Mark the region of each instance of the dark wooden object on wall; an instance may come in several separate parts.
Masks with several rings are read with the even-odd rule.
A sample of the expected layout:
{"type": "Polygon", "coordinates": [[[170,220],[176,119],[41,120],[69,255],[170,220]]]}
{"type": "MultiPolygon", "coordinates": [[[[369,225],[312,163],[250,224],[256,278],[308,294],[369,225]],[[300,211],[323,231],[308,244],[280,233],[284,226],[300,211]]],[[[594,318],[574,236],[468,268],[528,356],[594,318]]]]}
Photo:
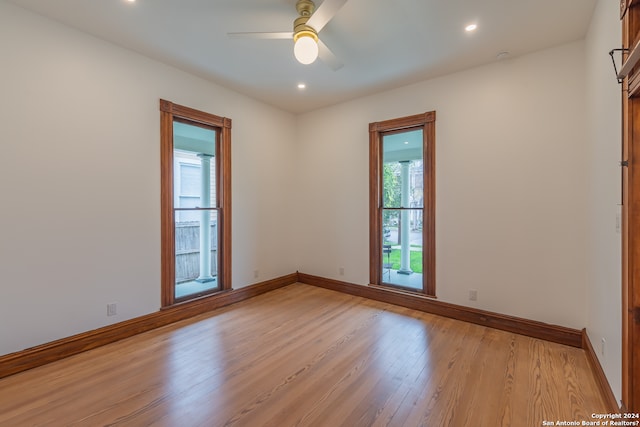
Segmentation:
{"type": "Polygon", "coordinates": [[[640,412],[640,95],[640,9],[638,0],[621,0],[620,5],[622,24],[622,47],[629,50],[623,51],[623,65],[618,77],[623,79],[622,89],[623,93],[622,100],[622,215],[622,330],[622,406],[624,410],[640,412]]]}

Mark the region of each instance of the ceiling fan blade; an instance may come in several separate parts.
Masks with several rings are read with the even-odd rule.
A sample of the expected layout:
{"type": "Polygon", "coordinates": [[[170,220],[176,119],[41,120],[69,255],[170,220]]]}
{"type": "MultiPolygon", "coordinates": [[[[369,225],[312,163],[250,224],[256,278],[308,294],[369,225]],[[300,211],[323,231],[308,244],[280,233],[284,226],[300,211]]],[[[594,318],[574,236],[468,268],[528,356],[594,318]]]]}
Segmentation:
{"type": "Polygon", "coordinates": [[[245,39],[293,39],[293,32],[234,32],[226,34],[230,38],[245,39]]]}
{"type": "Polygon", "coordinates": [[[311,16],[307,22],[307,24],[316,30],[316,32],[320,32],[329,21],[336,15],[339,10],[348,0],[324,0],[311,16]]]}
{"type": "Polygon", "coordinates": [[[336,71],[343,67],[344,65],[333,53],[321,40],[318,40],[319,53],[318,54],[319,58],[326,64],[335,71],[336,71]]]}

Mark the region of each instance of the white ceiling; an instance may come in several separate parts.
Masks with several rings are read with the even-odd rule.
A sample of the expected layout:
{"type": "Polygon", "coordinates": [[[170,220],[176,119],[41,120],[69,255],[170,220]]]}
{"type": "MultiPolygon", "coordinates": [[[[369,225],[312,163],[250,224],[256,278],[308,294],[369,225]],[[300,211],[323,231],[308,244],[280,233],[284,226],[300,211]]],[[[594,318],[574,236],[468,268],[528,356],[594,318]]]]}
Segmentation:
{"type": "Polygon", "coordinates": [[[114,43],[167,63],[270,104],[292,112],[304,112],[369,94],[496,61],[498,52],[509,51],[511,58],[527,53],[584,38],[597,0],[349,0],[320,33],[320,37],[345,65],[336,72],[318,60],[310,65],[301,65],[293,58],[293,42],[289,40],[230,39],[227,32],[260,31],[291,31],[293,21],[297,16],[294,0],[136,0],[135,4],[122,0],[8,0],[13,3],[114,43]],[[470,34],[463,30],[468,23],[477,23],[479,29],[470,34]],[[306,90],[296,89],[299,82],[307,83],[306,90]]]}

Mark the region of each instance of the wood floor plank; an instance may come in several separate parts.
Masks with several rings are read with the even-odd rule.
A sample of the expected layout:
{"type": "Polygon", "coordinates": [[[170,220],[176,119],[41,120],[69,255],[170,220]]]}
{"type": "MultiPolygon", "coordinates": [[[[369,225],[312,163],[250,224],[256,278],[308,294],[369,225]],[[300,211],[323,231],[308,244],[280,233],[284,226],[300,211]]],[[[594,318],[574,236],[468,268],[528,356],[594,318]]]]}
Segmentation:
{"type": "Polygon", "coordinates": [[[591,412],[608,412],[583,350],[296,283],[258,297],[0,380],[0,426],[157,426],[161,427],[224,426],[319,426],[323,427],[386,426],[539,426],[543,420],[589,420],[591,412]]]}

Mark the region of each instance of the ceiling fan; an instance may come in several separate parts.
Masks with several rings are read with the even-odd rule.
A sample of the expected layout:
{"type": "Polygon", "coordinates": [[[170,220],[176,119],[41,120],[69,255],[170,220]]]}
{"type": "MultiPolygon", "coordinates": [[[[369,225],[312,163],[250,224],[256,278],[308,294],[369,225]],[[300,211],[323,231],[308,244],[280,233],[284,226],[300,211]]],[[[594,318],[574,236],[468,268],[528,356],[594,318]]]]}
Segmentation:
{"type": "Polygon", "coordinates": [[[294,55],[301,64],[312,64],[318,57],[335,71],[342,68],[343,64],[318,37],[318,34],[348,0],[324,0],[316,10],[313,0],[298,0],[296,6],[299,16],[294,22],[292,32],[241,32],[227,33],[230,38],[282,39],[294,39],[294,55]]]}

